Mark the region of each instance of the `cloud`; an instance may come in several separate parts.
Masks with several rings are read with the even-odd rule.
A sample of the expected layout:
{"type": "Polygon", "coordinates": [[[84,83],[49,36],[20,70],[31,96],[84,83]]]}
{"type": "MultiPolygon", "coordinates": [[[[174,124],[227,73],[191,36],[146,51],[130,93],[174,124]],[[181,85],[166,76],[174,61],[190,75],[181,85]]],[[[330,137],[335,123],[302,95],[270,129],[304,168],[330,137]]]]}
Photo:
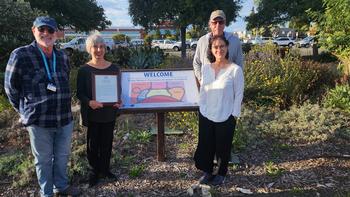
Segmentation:
{"type": "Polygon", "coordinates": [[[112,26],[125,27],[129,27],[133,26],[131,18],[128,13],[128,0],[98,0],[97,3],[103,7],[105,11],[105,14],[110,21],[112,22],[112,26]]]}

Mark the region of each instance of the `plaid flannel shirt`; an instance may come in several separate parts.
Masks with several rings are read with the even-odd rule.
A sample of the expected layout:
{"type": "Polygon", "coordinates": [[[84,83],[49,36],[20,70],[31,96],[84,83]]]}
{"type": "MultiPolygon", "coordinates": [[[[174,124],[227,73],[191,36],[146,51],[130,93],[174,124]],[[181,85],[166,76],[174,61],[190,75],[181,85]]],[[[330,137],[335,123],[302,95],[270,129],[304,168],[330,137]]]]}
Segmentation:
{"type": "Polygon", "coordinates": [[[69,76],[70,66],[67,56],[61,51],[54,50],[56,57],[56,73],[52,72],[52,60],[47,58],[48,64],[50,68],[52,78],[52,82],[57,88],[56,93],[47,89],[47,86],[50,82],[47,75],[43,59],[35,41],[29,45],[18,48],[12,52],[5,71],[5,83],[4,81],[5,91],[11,104],[20,115],[22,123],[26,126],[34,124],[35,125],[46,128],[58,128],[66,125],[72,121],[71,104],[71,97],[69,83],[69,76]]]}

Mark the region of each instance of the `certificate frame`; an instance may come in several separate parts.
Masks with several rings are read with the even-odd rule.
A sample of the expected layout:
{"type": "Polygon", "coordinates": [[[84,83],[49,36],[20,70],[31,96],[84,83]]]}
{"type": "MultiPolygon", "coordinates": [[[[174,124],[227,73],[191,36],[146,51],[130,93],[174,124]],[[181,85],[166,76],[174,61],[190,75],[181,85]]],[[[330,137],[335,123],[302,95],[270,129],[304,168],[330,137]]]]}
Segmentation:
{"type": "Polygon", "coordinates": [[[93,72],[92,75],[92,99],[102,103],[105,106],[111,106],[115,104],[116,103],[120,102],[121,89],[121,85],[120,72],[118,72],[101,71],[97,72],[93,72]],[[114,84],[115,83],[111,83],[107,84],[112,87],[108,87],[111,88],[115,89],[115,92],[111,92],[117,95],[113,96],[111,97],[115,97],[115,101],[109,101],[110,98],[107,99],[107,101],[102,101],[98,99],[102,97],[98,95],[96,95],[100,92],[96,89],[100,89],[103,87],[98,87],[102,85],[103,84],[96,84],[100,81],[101,77],[107,77],[111,79],[113,79],[115,80],[110,82],[117,82],[114,84]]]}

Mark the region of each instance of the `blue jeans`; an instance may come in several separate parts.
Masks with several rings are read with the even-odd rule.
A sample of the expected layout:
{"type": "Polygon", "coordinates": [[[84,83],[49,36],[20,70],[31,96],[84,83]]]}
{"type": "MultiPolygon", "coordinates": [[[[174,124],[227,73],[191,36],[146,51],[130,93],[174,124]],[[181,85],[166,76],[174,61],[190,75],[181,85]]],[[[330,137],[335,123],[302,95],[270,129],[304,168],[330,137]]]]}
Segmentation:
{"type": "Polygon", "coordinates": [[[44,128],[33,125],[28,126],[27,129],[29,133],[32,152],[34,156],[35,160],[36,173],[40,187],[40,191],[41,195],[46,197],[53,196],[53,192],[59,192],[65,190],[69,186],[68,184],[67,165],[70,153],[71,147],[71,141],[73,126],[73,121],[69,123],[69,124],[59,128],[44,128]]]}

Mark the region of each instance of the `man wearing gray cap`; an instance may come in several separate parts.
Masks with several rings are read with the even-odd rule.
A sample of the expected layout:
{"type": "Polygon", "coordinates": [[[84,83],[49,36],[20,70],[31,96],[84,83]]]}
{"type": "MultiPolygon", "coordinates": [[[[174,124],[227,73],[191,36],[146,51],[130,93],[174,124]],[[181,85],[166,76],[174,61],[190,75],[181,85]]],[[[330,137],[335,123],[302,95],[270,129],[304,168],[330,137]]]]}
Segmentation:
{"type": "Polygon", "coordinates": [[[229,60],[239,66],[243,69],[243,56],[241,44],[239,38],[230,33],[224,31],[225,26],[226,22],[226,18],[225,13],[221,10],[216,10],[211,13],[209,21],[209,27],[211,31],[207,34],[201,37],[198,41],[196,51],[194,57],[193,64],[195,75],[198,81],[202,80],[201,79],[201,69],[202,65],[211,63],[207,57],[207,52],[209,43],[209,39],[213,36],[220,35],[224,35],[229,42],[229,46],[228,50],[229,54],[229,60]]]}
{"type": "Polygon", "coordinates": [[[40,194],[45,197],[52,196],[56,193],[64,195],[69,195],[76,196],[80,194],[78,188],[68,185],[67,166],[71,145],[71,139],[73,127],[73,122],[71,110],[71,97],[69,85],[69,75],[70,67],[67,56],[61,51],[55,50],[54,45],[56,40],[57,26],[56,21],[52,18],[46,17],[37,17],[33,23],[32,32],[35,38],[31,44],[17,48],[11,54],[5,72],[5,91],[13,108],[19,113],[21,123],[25,126],[29,133],[31,147],[35,162],[36,172],[40,189],[40,194]]]}

